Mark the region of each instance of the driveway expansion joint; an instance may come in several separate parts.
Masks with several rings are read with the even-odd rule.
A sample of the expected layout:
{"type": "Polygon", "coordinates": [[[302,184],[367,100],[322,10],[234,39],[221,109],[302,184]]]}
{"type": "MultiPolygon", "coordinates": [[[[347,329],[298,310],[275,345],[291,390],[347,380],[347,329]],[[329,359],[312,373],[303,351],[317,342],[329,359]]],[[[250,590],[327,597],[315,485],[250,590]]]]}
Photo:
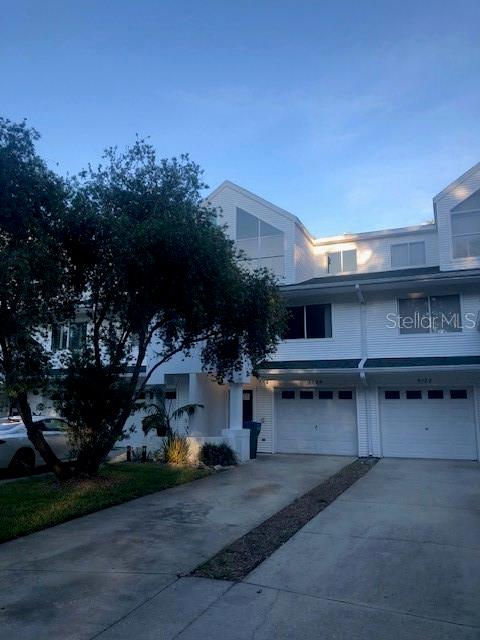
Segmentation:
{"type": "Polygon", "coordinates": [[[280,510],[272,516],[223,549],[206,562],[200,565],[189,574],[190,576],[238,582],[242,580],[256,567],[270,556],[313,518],[328,506],[357,481],[372,469],[379,460],[376,458],[359,458],[325,480],[280,510]]]}

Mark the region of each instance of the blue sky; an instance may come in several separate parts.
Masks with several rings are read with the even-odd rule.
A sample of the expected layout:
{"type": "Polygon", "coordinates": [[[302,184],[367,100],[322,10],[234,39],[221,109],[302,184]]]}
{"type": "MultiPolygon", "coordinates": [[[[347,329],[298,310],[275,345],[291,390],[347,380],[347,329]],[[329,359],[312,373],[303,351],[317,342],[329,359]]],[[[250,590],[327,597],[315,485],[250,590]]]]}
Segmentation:
{"type": "Polygon", "coordinates": [[[43,134],[39,150],[60,173],[75,173],[89,162],[97,163],[105,146],[129,144],[136,134],[148,135],[162,157],[188,152],[204,168],[206,182],[213,188],[227,178],[296,214],[316,236],[420,223],[432,217],[431,199],[436,193],[480,159],[480,4],[479,0],[395,1],[228,1],[66,0],[54,1],[0,0],[0,114],[15,120],[25,118],[43,134]]]}

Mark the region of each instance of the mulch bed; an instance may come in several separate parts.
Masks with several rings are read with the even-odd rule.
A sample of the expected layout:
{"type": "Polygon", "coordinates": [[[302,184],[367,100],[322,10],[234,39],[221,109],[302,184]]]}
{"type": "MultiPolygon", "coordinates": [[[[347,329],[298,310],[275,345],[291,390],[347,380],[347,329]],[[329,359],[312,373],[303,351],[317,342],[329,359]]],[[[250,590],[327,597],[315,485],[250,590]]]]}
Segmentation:
{"type": "Polygon", "coordinates": [[[379,461],[375,458],[363,458],[353,462],[278,512],[249,532],[226,547],[205,563],[196,568],[190,575],[194,576],[221,580],[240,581],[284,543],[309,521],[364,475],[379,461]]]}

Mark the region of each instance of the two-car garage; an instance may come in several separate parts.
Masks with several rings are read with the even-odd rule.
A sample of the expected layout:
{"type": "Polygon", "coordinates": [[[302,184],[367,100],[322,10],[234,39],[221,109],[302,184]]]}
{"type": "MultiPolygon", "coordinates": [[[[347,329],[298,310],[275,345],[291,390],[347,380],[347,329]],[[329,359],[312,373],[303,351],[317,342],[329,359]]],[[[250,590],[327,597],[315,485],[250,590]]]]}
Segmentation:
{"type": "Polygon", "coordinates": [[[346,455],[367,455],[367,450],[376,455],[391,457],[476,460],[478,456],[474,390],[471,386],[409,387],[392,385],[387,387],[365,389],[343,388],[322,389],[314,388],[282,388],[275,391],[274,411],[275,440],[274,451],[281,453],[292,453],[346,455]],[[368,441],[359,445],[357,423],[357,394],[371,393],[372,401],[359,404],[363,410],[369,410],[368,415],[358,417],[367,425],[368,441]]]}

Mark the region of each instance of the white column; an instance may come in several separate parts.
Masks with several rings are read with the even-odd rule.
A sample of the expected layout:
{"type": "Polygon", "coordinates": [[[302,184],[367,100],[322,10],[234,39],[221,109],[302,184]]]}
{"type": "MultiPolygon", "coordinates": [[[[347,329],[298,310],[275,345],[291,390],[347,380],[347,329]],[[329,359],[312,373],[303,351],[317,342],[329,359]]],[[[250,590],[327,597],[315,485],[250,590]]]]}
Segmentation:
{"type": "Polygon", "coordinates": [[[229,386],[229,420],[228,429],[243,429],[243,383],[233,382],[229,386]]]}
{"type": "Polygon", "coordinates": [[[249,430],[243,428],[243,386],[242,382],[231,382],[229,385],[229,421],[228,428],[222,430],[222,435],[225,440],[235,452],[240,462],[249,461],[249,441],[250,435],[249,430]]]}

